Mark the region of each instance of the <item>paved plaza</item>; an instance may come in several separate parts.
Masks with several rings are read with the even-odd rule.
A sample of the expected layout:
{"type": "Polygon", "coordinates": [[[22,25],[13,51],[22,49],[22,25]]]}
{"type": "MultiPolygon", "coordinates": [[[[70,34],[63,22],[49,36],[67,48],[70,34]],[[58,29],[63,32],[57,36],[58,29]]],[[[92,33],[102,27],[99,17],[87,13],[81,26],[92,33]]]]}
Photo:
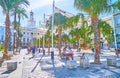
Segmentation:
{"type": "Polygon", "coordinates": [[[55,52],[54,61],[51,60],[51,55],[46,53],[44,56],[43,53],[39,53],[37,52],[35,57],[33,59],[31,54],[27,54],[26,55],[27,51],[26,49],[22,49],[20,54],[18,55],[13,56],[10,60],[18,61],[17,62],[18,65],[16,70],[12,71],[7,71],[7,66],[6,64],[8,60],[4,61],[4,62],[0,68],[0,78],[120,78],[120,60],[118,57],[117,60],[117,65],[116,67],[112,66],[107,66],[106,58],[112,58],[116,57],[111,51],[111,53],[106,51],[105,53],[100,54],[101,60],[101,64],[99,65],[94,64],[93,61],[94,57],[94,53],[89,50],[88,51],[84,51],[90,62],[90,64],[89,68],[81,68],[79,63],[79,59],[80,59],[78,56],[79,52],[74,51],[74,59],[77,63],[77,68],[75,69],[68,69],[66,66],[66,59],[59,57],[57,53],[58,53],[56,49],[55,52]]]}

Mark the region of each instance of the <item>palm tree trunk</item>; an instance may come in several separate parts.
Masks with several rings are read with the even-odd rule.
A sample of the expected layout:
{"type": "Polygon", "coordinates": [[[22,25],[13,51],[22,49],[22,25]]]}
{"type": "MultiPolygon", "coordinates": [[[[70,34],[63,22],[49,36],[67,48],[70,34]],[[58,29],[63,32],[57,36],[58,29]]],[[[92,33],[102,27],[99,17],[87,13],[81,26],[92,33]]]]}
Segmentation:
{"type": "Polygon", "coordinates": [[[77,38],[77,51],[79,51],[79,38],[77,38]]]}
{"type": "Polygon", "coordinates": [[[95,58],[94,56],[95,60],[94,58],[94,63],[99,64],[100,62],[100,55],[99,57],[100,51],[100,39],[98,29],[98,18],[96,17],[92,17],[91,20],[92,20],[92,24],[94,31],[94,44],[95,54],[95,58]]]}
{"type": "MultiPolygon", "coordinates": [[[[98,31],[99,41],[99,46],[100,44],[101,45],[101,37],[101,33],[98,27],[98,31]]],[[[101,54],[101,46],[100,47],[99,51],[100,51],[101,54]]]]}
{"type": "Polygon", "coordinates": [[[49,38],[48,45],[48,53],[50,53],[50,40],[49,38]]]}
{"type": "MultiPolygon", "coordinates": [[[[18,22],[19,22],[19,26],[18,26],[18,47],[20,47],[20,43],[21,41],[20,41],[20,20],[21,18],[20,18],[20,14],[18,14],[18,22]]],[[[20,50],[19,50],[20,51],[20,50]]],[[[20,53],[20,52],[19,53],[20,53]]]]}
{"type": "Polygon", "coordinates": [[[58,39],[58,43],[59,55],[61,55],[61,29],[59,29],[58,32],[58,37],[59,35],[58,39]]]}
{"type": "Polygon", "coordinates": [[[2,58],[4,59],[8,57],[7,56],[8,44],[10,37],[10,21],[9,14],[6,14],[6,18],[5,23],[6,26],[5,31],[5,35],[4,48],[4,53],[2,58]]]}

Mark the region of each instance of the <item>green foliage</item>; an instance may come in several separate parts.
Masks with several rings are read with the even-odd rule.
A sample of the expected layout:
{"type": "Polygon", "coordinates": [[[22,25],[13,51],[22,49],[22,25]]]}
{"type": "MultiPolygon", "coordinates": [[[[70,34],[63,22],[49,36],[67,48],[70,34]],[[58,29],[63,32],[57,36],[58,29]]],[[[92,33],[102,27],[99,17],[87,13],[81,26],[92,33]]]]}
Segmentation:
{"type": "Polygon", "coordinates": [[[1,43],[0,46],[0,52],[3,52],[1,53],[7,55],[7,52],[4,52],[4,48],[5,49],[3,45],[1,43]]]}
{"type": "Polygon", "coordinates": [[[63,34],[62,37],[62,41],[64,42],[68,42],[69,40],[69,36],[67,34],[63,34]]]}
{"type": "Polygon", "coordinates": [[[84,21],[80,29],[80,32],[81,38],[86,39],[84,38],[88,38],[88,36],[89,36],[93,33],[93,29],[92,26],[88,26],[88,23],[85,21],[84,21]]]}
{"type": "Polygon", "coordinates": [[[83,11],[88,13],[89,14],[93,16],[97,16],[102,13],[104,12],[105,13],[110,11],[111,7],[110,6],[111,0],[74,0],[74,4],[75,8],[79,10],[83,10],[83,11]]]}
{"type": "Polygon", "coordinates": [[[50,30],[48,30],[45,35],[45,43],[48,44],[49,40],[51,43],[51,34],[50,30]]]}
{"type": "Polygon", "coordinates": [[[120,11],[120,0],[117,0],[113,5],[112,3],[113,10],[119,9],[120,11]]]}
{"type": "Polygon", "coordinates": [[[4,50],[4,46],[0,44],[0,51],[3,51],[4,50]]]}
{"type": "Polygon", "coordinates": [[[22,32],[20,32],[19,37],[21,38],[23,36],[22,32]]]}
{"type": "Polygon", "coordinates": [[[98,25],[98,29],[101,35],[102,33],[105,37],[106,36],[107,41],[108,43],[112,43],[113,39],[111,39],[113,32],[113,28],[105,21],[99,20],[98,25]]]}
{"type": "Polygon", "coordinates": [[[78,21],[79,23],[80,14],[76,14],[78,15],[71,17],[67,19],[66,24],[68,28],[72,28],[71,27],[73,28],[75,26],[77,26],[78,21]]]}
{"type": "Polygon", "coordinates": [[[55,13],[54,16],[54,23],[56,26],[61,25],[65,25],[67,19],[68,18],[60,13],[55,13]]]}

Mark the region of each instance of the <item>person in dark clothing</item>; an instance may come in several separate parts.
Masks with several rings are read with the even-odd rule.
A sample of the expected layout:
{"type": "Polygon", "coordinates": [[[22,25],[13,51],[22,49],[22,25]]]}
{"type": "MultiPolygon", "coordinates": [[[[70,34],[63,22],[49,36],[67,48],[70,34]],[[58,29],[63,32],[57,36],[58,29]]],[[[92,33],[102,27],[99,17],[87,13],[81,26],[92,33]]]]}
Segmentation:
{"type": "Polygon", "coordinates": [[[39,47],[39,52],[40,54],[41,50],[39,47]]]}
{"type": "Polygon", "coordinates": [[[34,58],[35,54],[35,46],[33,46],[32,49],[32,55],[34,58]]]}

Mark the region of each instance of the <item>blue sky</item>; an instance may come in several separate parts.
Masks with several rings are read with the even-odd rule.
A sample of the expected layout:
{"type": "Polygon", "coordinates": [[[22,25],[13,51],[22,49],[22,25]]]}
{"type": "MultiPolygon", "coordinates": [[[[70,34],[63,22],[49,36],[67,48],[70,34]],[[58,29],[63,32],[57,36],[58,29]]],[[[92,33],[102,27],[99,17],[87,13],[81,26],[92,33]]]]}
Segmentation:
{"type": "MultiPolygon", "coordinates": [[[[39,24],[39,21],[43,22],[44,12],[47,16],[48,15],[52,14],[52,8],[53,0],[27,0],[30,1],[30,6],[27,8],[26,8],[28,16],[29,16],[29,12],[32,10],[34,13],[34,18],[36,22],[36,26],[40,25],[39,24]]],[[[74,0],[55,0],[55,6],[57,6],[57,7],[66,11],[70,13],[75,14],[79,13],[79,11],[74,8],[74,0]]],[[[2,8],[0,6],[0,24],[3,23],[4,23],[5,19],[5,18],[2,12],[2,8]]],[[[26,26],[27,24],[27,20],[29,19],[22,19],[21,22],[22,20],[21,24],[22,26],[26,26]]],[[[111,1],[115,1],[117,0],[113,0],[111,1]]],[[[12,19],[11,18],[12,21],[11,22],[14,20],[12,19]]]]}
{"type": "MultiPolygon", "coordinates": [[[[52,14],[52,6],[53,0],[29,0],[30,2],[30,6],[27,8],[26,8],[28,16],[29,16],[29,12],[32,10],[34,13],[34,18],[36,22],[36,26],[40,25],[39,24],[39,21],[43,22],[43,18],[44,12],[47,16],[48,15],[52,14]]],[[[57,7],[62,9],[73,14],[76,14],[80,11],[77,11],[74,7],[74,0],[55,0],[55,6],[57,6],[57,7]]],[[[2,23],[6,20],[3,18],[5,18],[2,12],[1,6],[0,8],[0,23],[2,23]]],[[[27,22],[28,19],[22,19],[22,24],[21,22],[22,26],[26,26],[27,22]]],[[[14,20],[12,19],[11,19],[12,21],[14,20]]]]}

